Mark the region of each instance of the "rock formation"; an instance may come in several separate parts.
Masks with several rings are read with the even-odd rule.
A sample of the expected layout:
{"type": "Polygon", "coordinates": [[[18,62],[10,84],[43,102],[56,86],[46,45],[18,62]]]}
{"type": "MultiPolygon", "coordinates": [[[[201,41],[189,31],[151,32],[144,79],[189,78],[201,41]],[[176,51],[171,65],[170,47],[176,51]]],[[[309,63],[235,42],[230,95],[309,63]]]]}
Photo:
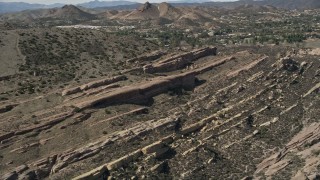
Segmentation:
{"type": "Polygon", "coordinates": [[[189,72],[181,74],[170,76],[153,80],[151,82],[147,82],[133,86],[125,87],[97,97],[95,97],[86,101],[78,103],[74,105],[80,109],[90,108],[101,103],[108,105],[112,104],[131,103],[139,103],[144,102],[150,98],[160,94],[166,92],[171,89],[180,88],[190,89],[194,87],[195,81],[195,72],[189,72]]]}
{"type": "Polygon", "coordinates": [[[270,176],[276,173],[285,168],[294,160],[290,160],[293,156],[290,157],[289,154],[295,154],[305,159],[305,165],[300,173],[294,174],[292,178],[301,179],[297,177],[305,176],[308,180],[307,176],[312,176],[315,174],[319,173],[317,168],[320,164],[319,158],[316,152],[320,152],[320,147],[319,143],[320,137],[320,123],[313,123],[308,127],[304,129],[298,134],[279,152],[262,161],[261,163],[257,165],[256,176],[260,176],[258,174],[264,173],[266,176],[270,176]]]}
{"type": "Polygon", "coordinates": [[[67,89],[66,89],[62,92],[62,96],[70,95],[73,94],[90,89],[100,87],[98,86],[103,86],[107,85],[120,81],[128,79],[125,77],[127,76],[121,75],[110,78],[107,78],[95,81],[85,84],[84,84],[80,86],[74,87],[67,89]]]}
{"type": "Polygon", "coordinates": [[[167,72],[176,70],[184,67],[194,61],[205,56],[216,55],[216,52],[217,48],[215,47],[206,47],[182,54],[176,55],[160,61],[156,63],[148,65],[143,66],[143,71],[146,73],[152,73],[167,72]]]}
{"type": "Polygon", "coordinates": [[[155,51],[148,54],[144,55],[143,55],[133,58],[127,60],[126,63],[142,62],[145,61],[152,61],[157,59],[164,55],[166,55],[166,52],[160,51],[155,51]]]}

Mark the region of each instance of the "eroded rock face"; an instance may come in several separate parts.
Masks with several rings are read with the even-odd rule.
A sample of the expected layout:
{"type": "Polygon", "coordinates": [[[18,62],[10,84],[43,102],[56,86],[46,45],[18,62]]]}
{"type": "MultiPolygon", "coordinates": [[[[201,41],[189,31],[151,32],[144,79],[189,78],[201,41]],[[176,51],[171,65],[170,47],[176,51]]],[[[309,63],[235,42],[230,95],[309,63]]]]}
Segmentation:
{"type": "Polygon", "coordinates": [[[184,67],[189,64],[193,61],[205,56],[216,55],[216,52],[217,48],[215,47],[207,47],[205,48],[199,49],[189,52],[171,57],[168,58],[154,64],[149,65],[145,65],[142,70],[146,73],[152,73],[167,72],[179,69],[184,67]]]}
{"type": "Polygon", "coordinates": [[[319,158],[316,152],[320,152],[320,144],[318,143],[320,140],[320,123],[313,123],[308,127],[304,129],[299,133],[279,152],[262,161],[261,163],[257,165],[257,169],[255,173],[257,177],[262,173],[267,176],[271,176],[286,168],[292,162],[294,157],[304,159],[304,163],[303,167],[300,172],[291,175],[293,179],[307,179],[307,177],[317,173],[317,168],[320,164],[319,158]]]}
{"type": "Polygon", "coordinates": [[[195,77],[196,73],[194,72],[182,73],[184,74],[170,76],[163,78],[158,79],[138,85],[119,89],[101,96],[74,105],[81,109],[89,108],[94,106],[100,103],[106,104],[137,103],[145,102],[146,100],[162,93],[166,92],[170,89],[179,88],[190,89],[194,87],[195,83],[195,77]]]}
{"type": "Polygon", "coordinates": [[[110,78],[107,78],[95,81],[85,84],[84,84],[80,86],[74,87],[67,89],[62,92],[62,96],[70,95],[73,94],[90,89],[95,88],[101,86],[107,85],[120,81],[128,79],[125,77],[127,76],[121,75],[110,78]]]}
{"type": "Polygon", "coordinates": [[[140,56],[133,58],[127,60],[126,63],[131,63],[145,61],[152,61],[159,58],[164,55],[166,54],[166,52],[160,51],[155,51],[153,52],[152,52],[148,54],[140,56]]]}
{"type": "MultiPolygon", "coordinates": [[[[305,118],[302,123],[316,122],[318,116],[317,95],[320,86],[313,74],[317,72],[319,65],[318,61],[296,59],[304,69],[303,74],[298,71],[290,73],[283,69],[277,69],[279,58],[271,56],[264,60],[264,54],[237,53],[236,55],[209,57],[194,62],[193,68],[185,68],[186,74],[176,71],[161,74],[158,78],[146,79],[157,75],[149,75],[139,78],[129,75],[128,86],[107,89],[103,86],[97,89],[93,83],[74,88],[82,89],[93,88],[67,97],[65,101],[53,110],[33,112],[40,124],[31,124],[1,132],[0,139],[0,149],[4,148],[0,160],[8,165],[3,171],[9,177],[21,179],[72,179],[116,179],[127,178],[149,179],[159,176],[169,179],[175,177],[194,179],[203,175],[214,176],[218,179],[242,179],[250,179],[256,169],[256,163],[262,161],[264,155],[269,155],[268,151],[283,147],[287,147],[274,157],[264,162],[262,173],[268,177],[279,169],[290,166],[291,159],[287,158],[291,151],[311,145],[296,155],[307,158],[301,173],[293,172],[289,177],[307,177],[312,180],[318,176],[313,167],[320,161],[311,152],[318,147],[318,140],[313,138],[317,130],[313,130],[289,144],[285,145],[300,129],[300,118],[305,118]],[[194,89],[186,95],[172,96],[163,94],[175,88],[194,89]],[[22,157],[30,153],[44,152],[49,151],[18,164],[12,156],[22,157]],[[149,107],[134,104],[155,96],[154,103],[149,107]],[[290,87],[292,79],[301,82],[301,86],[290,87]],[[87,109],[85,108],[100,107],[98,103],[109,104],[106,108],[87,109]],[[311,137],[311,142],[300,146],[299,143],[311,137]],[[197,74],[199,78],[198,86],[194,88],[197,74]],[[59,147],[60,143],[69,147],[59,147]],[[75,137],[69,137],[76,131],[75,137]],[[291,148],[298,144],[299,148],[291,148]],[[247,171],[240,174],[239,170],[247,171]],[[122,105],[110,106],[118,103],[122,105]],[[8,166],[18,167],[12,169],[8,166]],[[302,90],[296,93],[296,89],[302,90]]],[[[165,59],[156,64],[172,63],[172,59],[165,59]]]]}
{"type": "Polygon", "coordinates": [[[142,12],[150,8],[152,6],[147,0],[147,2],[139,7],[138,10],[142,12]]]}

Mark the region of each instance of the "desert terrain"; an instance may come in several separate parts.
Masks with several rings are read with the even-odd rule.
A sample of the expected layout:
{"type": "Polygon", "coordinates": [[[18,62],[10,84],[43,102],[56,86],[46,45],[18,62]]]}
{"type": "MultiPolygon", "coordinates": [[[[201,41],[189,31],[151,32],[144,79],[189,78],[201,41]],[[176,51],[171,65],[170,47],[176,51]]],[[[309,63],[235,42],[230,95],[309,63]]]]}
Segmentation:
{"type": "Polygon", "coordinates": [[[316,180],[320,178],[320,48],[319,44],[320,32],[320,9],[293,10],[267,5],[240,5],[234,8],[195,5],[185,6],[175,6],[165,2],[157,4],[147,2],[134,9],[117,8],[111,9],[91,9],[69,5],[58,8],[22,11],[0,15],[0,179],[162,179],[304,179],[316,180]]]}

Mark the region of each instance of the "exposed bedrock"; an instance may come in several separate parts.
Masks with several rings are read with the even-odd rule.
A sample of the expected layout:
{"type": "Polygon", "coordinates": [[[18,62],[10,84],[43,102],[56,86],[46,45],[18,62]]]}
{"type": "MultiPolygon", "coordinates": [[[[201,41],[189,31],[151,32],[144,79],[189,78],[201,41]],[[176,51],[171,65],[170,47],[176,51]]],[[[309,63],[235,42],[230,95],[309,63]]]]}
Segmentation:
{"type": "Polygon", "coordinates": [[[121,75],[110,78],[107,78],[91,82],[89,82],[89,83],[67,89],[66,89],[62,92],[62,96],[64,96],[77,93],[83,91],[90,89],[95,88],[102,86],[107,85],[120,81],[128,79],[125,77],[127,76],[121,75]]]}
{"type": "Polygon", "coordinates": [[[164,55],[166,55],[166,52],[160,51],[156,51],[149,53],[150,54],[143,55],[133,58],[127,60],[126,63],[131,63],[145,61],[152,61],[157,59],[164,55]]]}
{"type": "Polygon", "coordinates": [[[67,111],[62,113],[47,117],[40,120],[38,121],[41,123],[34,125],[30,126],[17,130],[5,133],[6,134],[0,134],[0,142],[4,140],[8,139],[14,136],[22,135],[33,131],[41,131],[49,128],[57,124],[74,115],[75,113],[71,111],[67,111]]]}
{"type": "Polygon", "coordinates": [[[145,65],[142,70],[146,73],[152,73],[167,72],[176,70],[184,67],[191,63],[191,62],[203,57],[212,55],[216,55],[217,48],[215,47],[206,47],[182,54],[176,55],[163,60],[153,64],[145,65]]]}
{"type": "MultiPolygon", "coordinates": [[[[278,152],[272,155],[257,165],[257,169],[255,173],[256,176],[259,176],[259,174],[263,174],[268,177],[273,175],[277,173],[293,162],[293,157],[299,157],[305,160],[303,163],[305,164],[301,170],[302,175],[310,177],[313,175],[317,174],[320,163],[318,153],[320,150],[320,143],[319,145],[320,137],[320,123],[314,123],[309,126],[305,128],[299,133],[295,136],[293,138],[285,147],[278,152]]],[[[298,172],[293,179],[301,179],[298,172]]],[[[308,177],[303,179],[309,179],[308,177]]]]}
{"type": "Polygon", "coordinates": [[[147,100],[155,96],[166,92],[171,89],[179,88],[183,88],[188,90],[193,88],[195,85],[195,78],[196,72],[188,72],[182,74],[170,76],[163,78],[156,79],[150,82],[147,82],[133,86],[125,87],[103,95],[90,99],[86,101],[75,104],[75,106],[81,109],[89,108],[97,105],[101,103],[105,105],[115,104],[128,103],[143,103],[147,100]]]}

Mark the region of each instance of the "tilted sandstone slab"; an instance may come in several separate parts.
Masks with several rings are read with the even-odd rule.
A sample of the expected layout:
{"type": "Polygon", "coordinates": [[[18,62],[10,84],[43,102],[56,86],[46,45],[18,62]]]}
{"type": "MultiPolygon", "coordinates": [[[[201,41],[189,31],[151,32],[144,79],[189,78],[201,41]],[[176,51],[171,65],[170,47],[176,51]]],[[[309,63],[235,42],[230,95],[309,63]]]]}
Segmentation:
{"type": "MultiPolygon", "coordinates": [[[[101,138],[95,142],[88,144],[87,145],[74,150],[68,150],[58,154],[49,157],[43,158],[35,162],[28,164],[27,167],[33,172],[43,172],[40,179],[47,177],[50,173],[52,174],[56,173],[69,165],[82,160],[93,156],[97,154],[101,151],[106,148],[113,142],[134,138],[140,135],[145,135],[150,132],[158,130],[161,128],[168,128],[176,126],[177,122],[179,121],[179,117],[168,117],[168,118],[146,121],[148,122],[139,123],[132,127],[123,131],[119,131],[101,138]]],[[[109,165],[110,169],[116,168],[124,165],[130,162],[143,155],[141,149],[140,149],[130,154],[128,154],[106,165],[98,167],[90,172],[76,178],[81,179],[89,179],[99,177],[103,175],[106,170],[107,165],[109,165]]],[[[162,139],[160,143],[169,143],[173,141],[172,137],[169,136],[162,139]]],[[[23,175],[14,171],[10,174],[14,174],[17,178],[23,175]]]]}
{"type": "Polygon", "coordinates": [[[261,58],[259,58],[259,59],[252,62],[246,65],[235,71],[233,71],[228,74],[227,75],[227,76],[232,77],[233,77],[244,71],[247,71],[254,67],[260,63],[266,60],[267,60],[267,58],[269,57],[265,56],[261,58]]]}
{"type": "Polygon", "coordinates": [[[106,104],[106,105],[122,103],[140,103],[159,94],[167,92],[168,90],[181,87],[186,89],[190,89],[194,87],[195,79],[195,72],[188,72],[182,74],[170,76],[163,78],[156,79],[152,81],[143,83],[139,85],[124,87],[125,88],[116,89],[110,93],[104,94],[100,96],[75,104],[75,106],[81,109],[89,108],[99,104],[100,103],[106,104]]]}
{"type": "Polygon", "coordinates": [[[165,137],[160,140],[141,149],[137,150],[110,162],[92,170],[77,177],[73,178],[73,180],[96,179],[101,178],[103,174],[106,175],[110,171],[115,170],[128,164],[131,162],[135,161],[139,158],[144,155],[152,154],[153,157],[158,157],[162,155],[168,151],[171,148],[165,145],[173,142],[173,138],[171,134],[170,136],[165,137]]]}
{"type": "Polygon", "coordinates": [[[106,85],[116,82],[124,80],[128,79],[127,78],[127,77],[123,75],[118,75],[120,76],[111,77],[113,78],[108,78],[96,81],[91,82],[83,85],[81,86],[80,87],[81,90],[87,90],[93,88],[100,87],[98,86],[106,85]]]}
{"type": "Polygon", "coordinates": [[[279,152],[262,161],[261,163],[257,165],[257,169],[255,173],[257,175],[264,172],[266,176],[267,175],[271,175],[286,167],[284,165],[288,164],[289,159],[286,159],[287,155],[288,154],[297,150],[300,151],[304,148],[308,149],[309,148],[315,146],[313,145],[317,145],[320,139],[320,124],[318,123],[314,123],[309,126],[310,127],[305,128],[299,133],[279,152]]]}
{"type": "Polygon", "coordinates": [[[1,141],[5,140],[14,136],[25,134],[35,130],[42,130],[42,128],[45,128],[53,126],[57,124],[74,115],[74,112],[70,111],[66,112],[65,112],[48,117],[44,118],[40,120],[40,124],[35,125],[24,128],[18,130],[3,134],[0,135],[0,141],[1,141]]]}
{"type": "Polygon", "coordinates": [[[180,133],[183,135],[186,135],[196,131],[200,129],[205,126],[205,123],[199,122],[197,123],[196,123],[182,129],[180,133]]]}
{"type": "Polygon", "coordinates": [[[74,87],[67,89],[66,89],[62,92],[62,96],[64,96],[77,93],[83,91],[90,89],[99,87],[105,85],[107,85],[120,81],[128,79],[125,77],[127,76],[121,75],[110,78],[107,78],[91,82],[80,86],[74,87]]]}
{"type": "MultiPolygon", "coordinates": [[[[55,173],[72,163],[88,158],[95,155],[105,148],[113,142],[133,138],[140,135],[144,135],[149,132],[163,127],[176,126],[174,125],[178,122],[178,118],[174,117],[163,118],[165,119],[156,120],[152,120],[144,123],[140,123],[133,127],[126,130],[120,131],[114,133],[104,137],[97,141],[75,150],[67,151],[60,154],[57,157],[56,163],[53,166],[51,172],[55,173]]],[[[167,138],[165,140],[169,142],[170,138],[167,138]]]]}
{"type": "Polygon", "coordinates": [[[204,73],[213,69],[214,68],[226,63],[227,62],[231,60],[233,60],[236,58],[232,56],[230,57],[224,58],[213,62],[205,65],[202,67],[196,69],[193,71],[197,74],[196,75],[204,73]]]}
{"type": "Polygon", "coordinates": [[[19,130],[15,132],[15,135],[19,135],[27,133],[32,131],[38,129],[48,126],[52,126],[63,121],[67,118],[72,116],[73,114],[74,116],[74,112],[70,111],[62,113],[55,115],[54,115],[50,117],[45,118],[41,120],[43,122],[39,124],[34,126],[29,127],[19,130]]]}
{"type": "Polygon", "coordinates": [[[164,55],[166,55],[166,52],[160,51],[156,51],[149,53],[150,54],[143,55],[133,58],[127,60],[126,63],[131,63],[145,61],[152,61],[157,59],[164,55]]]}
{"type": "Polygon", "coordinates": [[[317,91],[318,93],[320,90],[320,82],[318,83],[313,87],[306,93],[302,96],[305,97],[306,97],[312,93],[317,91]]]}
{"type": "Polygon", "coordinates": [[[82,91],[81,90],[80,87],[72,87],[74,88],[70,88],[62,91],[61,95],[64,96],[73,94],[77,93],[82,91]]]}
{"type": "Polygon", "coordinates": [[[153,153],[162,148],[165,146],[161,141],[158,141],[154,143],[143,148],[142,151],[144,154],[148,154],[153,153]]]}
{"type": "Polygon", "coordinates": [[[99,121],[95,123],[90,124],[90,126],[95,126],[99,124],[114,120],[121,118],[123,118],[130,115],[134,115],[143,114],[148,112],[148,108],[144,107],[136,109],[135,109],[128,112],[117,115],[103,120],[99,121]]]}
{"type": "Polygon", "coordinates": [[[182,54],[176,55],[163,60],[153,64],[143,66],[143,71],[146,73],[152,73],[167,72],[176,70],[182,68],[191,63],[191,62],[203,57],[212,55],[216,55],[216,52],[217,48],[215,47],[206,47],[182,54]]]}
{"type": "Polygon", "coordinates": [[[106,174],[108,170],[107,169],[106,165],[103,165],[90,171],[77,177],[73,178],[73,180],[89,180],[104,179],[104,174],[106,174]]]}
{"type": "Polygon", "coordinates": [[[142,152],[140,149],[136,151],[122,157],[112,162],[108,163],[107,167],[109,171],[110,170],[116,169],[125,165],[137,159],[144,154],[142,152]]]}

